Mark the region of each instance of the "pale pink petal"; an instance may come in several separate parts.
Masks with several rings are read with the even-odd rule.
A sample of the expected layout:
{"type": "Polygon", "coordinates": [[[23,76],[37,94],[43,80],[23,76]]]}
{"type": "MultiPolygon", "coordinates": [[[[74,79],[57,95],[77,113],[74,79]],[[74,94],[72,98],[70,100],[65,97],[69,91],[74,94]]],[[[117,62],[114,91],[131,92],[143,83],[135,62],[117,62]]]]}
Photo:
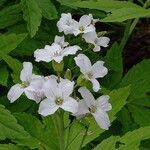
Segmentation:
{"type": "Polygon", "coordinates": [[[94,44],[97,37],[95,30],[94,32],[89,32],[82,35],[84,36],[82,36],[85,40],[88,44],[89,43],[94,44]]]}
{"type": "Polygon", "coordinates": [[[89,109],[87,105],[84,100],[80,100],[78,103],[78,111],[74,114],[73,115],[77,117],[79,117],[84,115],[88,113],[89,113],[89,109]]]}
{"type": "Polygon", "coordinates": [[[70,97],[66,97],[68,98],[64,99],[64,102],[60,107],[66,111],[73,112],[71,113],[76,113],[78,109],[78,102],[74,99],[70,97]]]}
{"type": "Polygon", "coordinates": [[[96,45],[95,44],[93,51],[96,52],[100,51],[101,50],[100,46],[96,45]]]}
{"type": "Polygon", "coordinates": [[[84,33],[93,32],[95,32],[95,27],[93,25],[89,25],[91,26],[86,27],[84,31],[84,33]]]}
{"type": "Polygon", "coordinates": [[[12,103],[18,99],[22,94],[24,92],[24,88],[21,88],[23,87],[19,84],[15,84],[17,85],[12,86],[9,91],[7,95],[7,97],[10,101],[12,103]]]}
{"type": "Polygon", "coordinates": [[[46,116],[54,114],[59,108],[58,105],[55,104],[55,103],[48,99],[43,100],[41,103],[40,102],[38,113],[42,115],[42,116],[46,116]]]}
{"type": "Polygon", "coordinates": [[[97,41],[97,44],[100,46],[104,47],[108,47],[108,45],[110,41],[111,40],[107,37],[99,37],[97,41]]]}
{"type": "Polygon", "coordinates": [[[82,54],[79,54],[78,56],[74,58],[75,61],[77,65],[80,69],[80,71],[84,74],[85,74],[91,71],[91,63],[89,59],[86,55],[82,54]]]}
{"type": "Polygon", "coordinates": [[[108,72],[108,69],[104,66],[104,62],[102,61],[97,61],[92,67],[93,77],[97,78],[101,78],[105,76],[108,72]]]}
{"type": "Polygon", "coordinates": [[[99,84],[98,80],[97,80],[94,78],[90,80],[92,82],[93,86],[93,90],[96,92],[98,92],[100,88],[100,84],[99,84]]]}
{"type": "Polygon", "coordinates": [[[26,82],[30,82],[32,75],[32,71],[33,67],[32,63],[28,62],[24,62],[23,64],[23,68],[21,72],[20,77],[21,81],[26,82]]]}
{"type": "Polygon", "coordinates": [[[76,54],[77,51],[82,49],[78,46],[76,44],[75,46],[71,46],[67,47],[63,50],[63,55],[65,56],[72,55],[76,54]]]}
{"type": "Polygon", "coordinates": [[[50,62],[52,59],[50,51],[46,49],[37,49],[34,53],[35,61],[39,62],[40,61],[50,62]]]}
{"type": "Polygon", "coordinates": [[[105,111],[108,111],[112,109],[112,106],[108,101],[110,97],[108,95],[104,95],[102,96],[101,96],[97,99],[98,105],[100,108],[101,109],[105,111]]]}
{"type": "Polygon", "coordinates": [[[74,87],[74,81],[71,82],[70,80],[66,79],[62,79],[58,86],[58,88],[60,88],[62,92],[63,96],[64,97],[68,97],[72,94],[74,87]]]}
{"type": "Polygon", "coordinates": [[[87,104],[88,107],[95,106],[96,104],[95,98],[94,98],[92,94],[87,88],[83,87],[80,87],[82,88],[78,88],[80,89],[78,90],[86,104],[87,104]]]}
{"type": "Polygon", "coordinates": [[[90,25],[92,20],[90,16],[86,15],[84,15],[80,18],[79,22],[80,26],[89,26],[90,25]]]}
{"type": "Polygon", "coordinates": [[[110,121],[108,115],[105,111],[98,110],[94,113],[91,114],[94,116],[94,117],[98,125],[103,129],[108,130],[110,126],[110,121]]]}

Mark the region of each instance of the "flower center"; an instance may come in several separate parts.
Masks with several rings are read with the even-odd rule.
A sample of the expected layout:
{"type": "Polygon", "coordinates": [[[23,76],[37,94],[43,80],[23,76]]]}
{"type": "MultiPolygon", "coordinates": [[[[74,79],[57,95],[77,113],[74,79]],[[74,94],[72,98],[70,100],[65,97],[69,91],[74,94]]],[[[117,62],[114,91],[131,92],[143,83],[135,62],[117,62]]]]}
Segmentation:
{"type": "Polygon", "coordinates": [[[23,81],[25,82],[21,82],[23,83],[21,84],[23,88],[25,88],[29,86],[31,84],[29,82],[23,81]]]}
{"type": "Polygon", "coordinates": [[[63,101],[64,100],[60,98],[56,98],[55,103],[58,105],[62,105],[63,101]]]}
{"type": "Polygon", "coordinates": [[[61,51],[57,50],[57,51],[53,53],[54,58],[55,57],[60,56],[62,55],[61,52],[61,51]]]}
{"type": "Polygon", "coordinates": [[[93,73],[92,72],[88,72],[90,73],[87,73],[88,78],[91,79],[93,77],[93,73]]]}
{"type": "Polygon", "coordinates": [[[80,26],[79,29],[82,33],[84,30],[85,30],[83,26],[80,26]]]}
{"type": "Polygon", "coordinates": [[[91,113],[95,113],[97,111],[97,107],[93,105],[89,108],[91,109],[89,110],[91,113]]]}

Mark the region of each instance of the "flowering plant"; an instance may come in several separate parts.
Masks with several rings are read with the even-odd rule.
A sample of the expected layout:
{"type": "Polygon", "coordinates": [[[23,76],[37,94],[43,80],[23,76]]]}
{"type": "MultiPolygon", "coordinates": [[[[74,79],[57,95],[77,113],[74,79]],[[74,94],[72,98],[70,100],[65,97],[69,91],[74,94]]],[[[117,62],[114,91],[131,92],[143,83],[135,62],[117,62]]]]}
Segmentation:
{"type": "Polygon", "coordinates": [[[127,67],[126,44],[130,47],[128,43],[130,35],[134,35],[133,32],[139,17],[149,16],[149,0],[145,2],[141,0],[136,3],[110,0],[87,0],[83,1],[79,0],[59,0],[55,1],[51,0],[24,0],[8,2],[5,0],[0,1],[0,18],[2,18],[0,22],[0,42],[0,108],[0,150],[85,150],[111,150],[137,149],[146,150],[150,137],[149,114],[150,64],[150,60],[148,59],[142,61],[133,67],[127,67]],[[125,28],[123,37],[121,36],[123,28],[125,28]],[[144,7],[138,6],[139,2],[144,7]],[[8,4],[6,8],[3,5],[8,4]]]}

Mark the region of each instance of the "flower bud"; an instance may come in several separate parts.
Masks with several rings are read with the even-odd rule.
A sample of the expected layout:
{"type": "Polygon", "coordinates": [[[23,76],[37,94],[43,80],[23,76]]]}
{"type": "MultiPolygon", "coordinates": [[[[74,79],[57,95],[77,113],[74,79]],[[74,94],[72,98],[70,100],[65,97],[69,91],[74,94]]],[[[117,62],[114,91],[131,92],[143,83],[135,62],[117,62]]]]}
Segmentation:
{"type": "Polygon", "coordinates": [[[68,70],[65,72],[64,78],[70,80],[71,80],[72,76],[71,70],[70,69],[66,69],[68,70]]]}
{"type": "Polygon", "coordinates": [[[64,68],[64,62],[62,61],[59,63],[55,61],[52,61],[52,65],[53,69],[57,72],[62,72],[64,68]]]}

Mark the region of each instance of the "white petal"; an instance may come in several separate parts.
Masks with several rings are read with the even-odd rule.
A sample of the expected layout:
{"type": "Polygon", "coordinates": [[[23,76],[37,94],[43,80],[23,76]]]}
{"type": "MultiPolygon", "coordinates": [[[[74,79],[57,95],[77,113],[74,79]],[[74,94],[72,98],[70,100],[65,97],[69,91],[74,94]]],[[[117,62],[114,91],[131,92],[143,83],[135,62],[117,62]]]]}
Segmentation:
{"type": "Polygon", "coordinates": [[[53,57],[53,61],[54,60],[58,63],[59,63],[63,60],[63,56],[55,56],[57,57],[53,57]]]}
{"type": "Polygon", "coordinates": [[[97,99],[98,105],[100,108],[101,109],[105,111],[108,111],[112,109],[112,107],[110,103],[108,101],[110,97],[108,95],[105,95],[101,96],[97,99]]]}
{"type": "Polygon", "coordinates": [[[24,62],[23,64],[23,68],[21,72],[20,77],[21,81],[26,82],[30,82],[32,75],[32,71],[33,67],[32,63],[28,62],[24,62]]]}
{"type": "Polygon", "coordinates": [[[95,44],[94,43],[97,37],[96,32],[89,32],[84,34],[83,34],[82,38],[83,37],[87,43],[95,44]]]}
{"type": "Polygon", "coordinates": [[[62,43],[60,44],[64,43],[64,36],[57,36],[56,34],[54,41],[54,43],[61,45],[58,43],[62,43]]]}
{"type": "Polygon", "coordinates": [[[99,37],[97,41],[97,44],[100,46],[104,47],[108,47],[108,42],[109,44],[110,40],[108,37],[99,37]]]}
{"type": "Polygon", "coordinates": [[[68,98],[64,99],[64,104],[63,102],[62,106],[59,106],[66,111],[73,112],[71,113],[76,113],[78,109],[78,102],[74,99],[70,97],[66,97],[68,98]]]}
{"type": "Polygon", "coordinates": [[[71,46],[67,47],[63,50],[63,55],[65,56],[72,55],[76,54],[77,51],[82,49],[78,46],[76,44],[75,46],[71,46]]]}
{"type": "Polygon", "coordinates": [[[102,61],[97,61],[92,67],[93,76],[96,78],[101,78],[105,76],[108,72],[108,69],[104,66],[104,62],[102,61]]]}
{"type": "Polygon", "coordinates": [[[86,55],[82,54],[79,54],[78,56],[74,58],[75,61],[77,65],[80,69],[80,71],[84,74],[85,74],[91,71],[91,63],[89,59],[86,55]]]}
{"type": "Polygon", "coordinates": [[[90,91],[84,87],[80,87],[82,88],[78,88],[80,89],[78,90],[86,104],[87,104],[88,107],[95,106],[96,104],[96,103],[95,99],[90,91]]]}
{"type": "Polygon", "coordinates": [[[39,62],[40,61],[50,62],[52,59],[50,51],[46,49],[37,49],[34,53],[35,61],[39,62]]]}
{"type": "Polygon", "coordinates": [[[78,103],[78,111],[74,114],[73,115],[77,117],[79,117],[88,113],[89,113],[89,111],[88,107],[85,102],[84,100],[80,100],[78,103]]]}
{"type": "Polygon", "coordinates": [[[93,50],[95,52],[97,52],[101,50],[100,46],[96,45],[95,46],[93,50]]]}
{"type": "Polygon", "coordinates": [[[97,80],[94,78],[90,80],[92,82],[93,86],[93,90],[96,92],[98,92],[100,88],[100,84],[99,84],[98,80],[97,80]]]}
{"type": "Polygon", "coordinates": [[[57,81],[58,80],[54,78],[51,78],[47,79],[48,80],[44,83],[43,87],[43,90],[46,96],[46,97],[50,99],[50,98],[55,99],[56,95],[56,90],[58,85],[57,81]]]}
{"type": "Polygon", "coordinates": [[[108,130],[110,125],[110,121],[108,115],[105,111],[98,110],[97,112],[92,114],[94,117],[99,126],[103,129],[108,130]]]}
{"type": "Polygon", "coordinates": [[[70,44],[67,42],[65,42],[65,40],[64,36],[57,36],[56,34],[54,42],[55,43],[61,46],[61,47],[65,47],[70,44]]]}
{"type": "Polygon", "coordinates": [[[42,115],[43,116],[47,116],[55,113],[59,108],[56,104],[48,99],[43,100],[41,103],[40,102],[38,113],[42,115]]]}
{"type": "Polygon", "coordinates": [[[12,103],[18,99],[24,91],[24,87],[23,89],[20,84],[15,84],[17,85],[12,86],[9,91],[7,95],[7,97],[10,101],[12,103]]]}
{"type": "Polygon", "coordinates": [[[61,80],[58,86],[58,88],[60,88],[63,94],[63,97],[68,97],[72,94],[74,87],[74,82],[73,81],[71,82],[70,80],[64,79],[62,80],[61,80]]]}
{"type": "Polygon", "coordinates": [[[84,31],[84,33],[93,32],[95,32],[95,27],[93,25],[89,25],[91,26],[86,27],[84,31]]]}
{"type": "Polygon", "coordinates": [[[90,25],[92,20],[91,21],[91,17],[87,15],[84,15],[80,18],[79,22],[80,26],[89,26],[90,25]]]}

